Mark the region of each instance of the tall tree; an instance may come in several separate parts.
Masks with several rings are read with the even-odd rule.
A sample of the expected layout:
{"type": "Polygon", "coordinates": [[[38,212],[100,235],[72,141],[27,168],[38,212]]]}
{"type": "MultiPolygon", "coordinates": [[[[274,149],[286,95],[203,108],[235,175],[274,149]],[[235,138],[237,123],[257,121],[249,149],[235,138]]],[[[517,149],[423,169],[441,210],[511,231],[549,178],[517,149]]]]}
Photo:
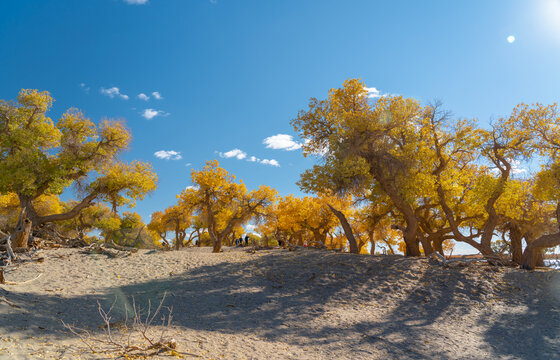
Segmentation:
{"type": "Polygon", "coordinates": [[[130,134],[121,121],[103,120],[97,126],[76,109],[70,109],[55,122],[46,115],[53,101],[48,91],[22,90],[17,97],[17,102],[0,100],[0,193],[16,193],[29,219],[36,226],[55,221],[67,220],[75,217],[96,200],[108,201],[115,208],[120,205],[127,204],[133,205],[136,200],[141,199],[156,188],[157,177],[149,164],[140,162],[124,163],[118,161],[118,156],[130,143],[130,134]],[[37,200],[44,195],[58,195],[73,184],[81,197],[72,208],[60,213],[40,214],[37,210],[37,200]]]}
{"type": "Polygon", "coordinates": [[[370,104],[364,83],[355,79],[344,81],[342,88],[330,90],[328,98],[324,100],[311,99],[308,110],[300,112],[292,124],[302,137],[309,140],[303,146],[305,155],[321,154],[325,163],[316,166],[302,175],[302,183],[325,179],[325,174],[334,174],[338,177],[328,177],[332,183],[340,187],[371,186],[372,182],[385,193],[404,218],[403,237],[406,244],[406,254],[412,256],[420,256],[419,239],[419,219],[415,211],[418,206],[423,206],[422,198],[425,193],[433,190],[426,178],[430,176],[429,167],[433,162],[433,155],[430,151],[423,132],[423,110],[417,101],[397,96],[389,96],[378,99],[374,105],[370,104]]]}
{"type": "Polygon", "coordinates": [[[207,162],[205,167],[201,171],[192,170],[191,179],[194,186],[183,191],[179,196],[179,206],[191,209],[203,218],[213,243],[213,252],[220,252],[224,241],[235,227],[246,222],[252,218],[261,216],[266,208],[275,200],[276,191],[264,185],[255,190],[248,192],[242,181],[236,182],[235,177],[219,166],[218,161],[214,160],[207,162]]]}

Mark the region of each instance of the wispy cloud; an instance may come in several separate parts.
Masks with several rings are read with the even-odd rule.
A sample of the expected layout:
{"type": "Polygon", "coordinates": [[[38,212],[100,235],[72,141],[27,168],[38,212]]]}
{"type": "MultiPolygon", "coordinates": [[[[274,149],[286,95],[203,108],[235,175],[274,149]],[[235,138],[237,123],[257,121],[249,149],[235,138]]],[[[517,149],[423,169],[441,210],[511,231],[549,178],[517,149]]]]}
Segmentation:
{"type": "Polygon", "coordinates": [[[157,116],[166,116],[170,114],[163,111],[162,111],[149,108],[150,109],[145,109],[141,114],[141,116],[148,120],[150,120],[157,116]]]}
{"type": "Polygon", "coordinates": [[[91,88],[86,85],[86,84],[82,82],[81,84],[80,82],[80,88],[87,94],[89,94],[90,89],[91,88]]]}
{"type": "Polygon", "coordinates": [[[169,160],[178,160],[182,159],[181,153],[173,150],[168,150],[170,151],[165,150],[161,150],[154,153],[154,156],[160,159],[169,160]]]}
{"type": "Polygon", "coordinates": [[[190,185],[186,187],[187,190],[191,190],[190,189],[194,190],[198,190],[199,188],[199,186],[194,185],[190,185]]]}
{"type": "Polygon", "coordinates": [[[234,157],[240,160],[244,159],[247,157],[247,153],[239,149],[234,149],[224,153],[220,152],[219,151],[219,156],[225,158],[230,158],[234,157]]]}
{"type": "Polygon", "coordinates": [[[120,97],[121,99],[128,100],[129,98],[129,96],[121,93],[118,87],[113,87],[106,89],[102,87],[100,89],[101,94],[102,94],[111,98],[120,97]]]}
{"type": "Polygon", "coordinates": [[[147,101],[149,100],[149,96],[145,95],[147,94],[141,93],[137,95],[138,98],[142,100],[147,101]]]}
{"type": "Polygon", "coordinates": [[[257,163],[277,167],[281,167],[278,161],[274,159],[261,159],[255,156],[248,156],[247,153],[239,149],[234,149],[224,153],[218,152],[219,156],[223,158],[236,158],[239,160],[245,160],[249,162],[253,162],[257,163]]]}
{"type": "Polygon", "coordinates": [[[163,99],[163,98],[159,92],[155,91],[153,93],[152,91],[152,95],[156,100],[160,100],[163,99]]]}
{"type": "Polygon", "coordinates": [[[272,166],[276,167],[280,167],[280,165],[278,161],[274,159],[261,159],[257,157],[253,156],[251,156],[246,160],[250,162],[255,162],[260,164],[272,166]]]}
{"type": "Polygon", "coordinates": [[[301,148],[301,143],[294,141],[292,135],[282,134],[278,134],[266,138],[263,140],[263,144],[266,144],[266,148],[277,149],[285,150],[290,151],[296,150],[301,148]]]}
{"type": "Polygon", "coordinates": [[[250,162],[255,162],[260,164],[273,166],[276,167],[280,167],[280,165],[278,161],[274,159],[261,159],[257,157],[253,156],[250,157],[246,160],[250,162]]]}
{"type": "Polygon", "coordinates": [[[124,0],[127,4],[140,5],[146,4],[149,1],[147,0],[124,0]]]}
{"type": "Polygon", "coordinates": [[[261,161],[257,161],[260,163],[266,165],[268,165],[276,167],[280,167],[280,165],[278,161],[274,159],[262,159],[261,161]]]}

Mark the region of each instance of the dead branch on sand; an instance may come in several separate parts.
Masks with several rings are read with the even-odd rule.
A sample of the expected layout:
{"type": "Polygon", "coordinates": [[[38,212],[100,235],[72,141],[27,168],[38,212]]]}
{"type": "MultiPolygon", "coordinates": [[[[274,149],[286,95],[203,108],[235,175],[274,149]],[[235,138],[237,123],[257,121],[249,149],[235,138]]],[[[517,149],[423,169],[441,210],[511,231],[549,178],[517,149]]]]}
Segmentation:
{"type": "Polygon", "coordinates": [[[13,261],[17,260],[17,258],[13,250],[11,245],[12,239],[12,235],[8,235],[10,236],[5,237],[2,239],[0,239],[0,249],[5,251],[5,255],[4,256],[1,260],[3,261],[3,265],[6,266],[13,262],[13,261]]]}
{"type": "Polygon", "coordinates": [[[35,278],[31,279],[21,282],[6,281],[4,278],[4,270],[2,269],[0,269],[0,284],[7,285],[21,285],[30,283],[40,278],[43,274],[44,273],[39,273],[35,278]]]}
{"type": "Polygon", "coordinates": [[[172,308],[166,307],[168,311],[167,315],[161,315],[166,294],[165,294],[152,314],[151,302],[149,300],[146,315],[142,315],[144,311],[135,304],[134,296],[132,300],[132,319],[128,319],[128,310],[125,303],[125,319],[121,321],[112,321],[111,313],[116,302],[115,300],[108,311],[104,310],[98,301],[98,312],[104,324],[99,327],[104,329],[102,335],[93,334],[88,330],[70,325],[62,321],[63,325],[74,335],[78,337],[89,349],[93,353],[116,354],[123,357],[150,357],[158,355],[186,355],[199,358],[199,355],[177,351],[177,343],[175,339],[166,337],[166,332],[171,325],[172,315],[172,308]],[[156,330],[154,326],[154,320],[161,316],[161,331],[156,330]]]}
{"type": "Polygon", "coordinates": [[[94,243],[84,248],[83,248],[82,252],[93,254],[91,253],[98,254],[103,254],[109,257],[114,258],[118,258],[130,256],[133,253],[135,253],[139,250],[136,248],[128,247],[115,244],[114,241],[110,243],[94,243]]]}
{"type": "Polygon", "coordinates": [[[14,303],[13,303],[10,301],[4,296],[3,296],[1,297],[0,298],[0,302],[3,302],[14,308],[21,308],[20,306],[14,303]]]}

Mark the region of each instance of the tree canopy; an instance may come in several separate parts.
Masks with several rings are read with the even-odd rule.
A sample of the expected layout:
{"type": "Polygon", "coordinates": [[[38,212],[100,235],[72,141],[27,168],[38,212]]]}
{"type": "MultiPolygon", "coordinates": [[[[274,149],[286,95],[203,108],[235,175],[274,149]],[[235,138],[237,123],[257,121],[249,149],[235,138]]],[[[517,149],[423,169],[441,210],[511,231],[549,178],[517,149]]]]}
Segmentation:
{"type": "MultiPolygon", "coordinates": [[[[363,200],[373,195],[386,199],[393,228],[401,230],[407,256],[419,256],[422,250],[428,254],[441,247],[444,242],[451,239],[468,243],[487,256],[497,255],[491,245],[501,231],[507,231],[510,239],[520,232],[528,244],[527,249],[560,243],[557,237],[552,240],[534,239],[553,223],[557,223],[551,215],[551,209],[557,206],[556,189],[559,179],[557,173],[558,130],[560,123],[555,104],[547,106],[540,104],[516,106],[509,116],[497,119],[488,127],[482,127],[473,120],[456,118],[442,109],[439,103],[422,106],[418,101],[400,96],[385,96],[373,101],[368,97],[364,82],[350,78],[338,89],[332,89],[325,100],[311,99],[308,107],[291,122],[302,138],[308,139],[303,145],[304,155],[319,155],[323,162],[302,174],[300,182],[302,189],[315,192],[321,189],[329,189],[340,194],[349,193],[363,200]],[[542,170],[532,178],[517,179],[512,176],[521,160],[539,162],[542,170]],[[537,219],[529,214],[539,214],[537,219]]],[[[520,262],[520,241],[511,241],[511,253],[517,254],[514,260],[520,262]]],[[[529,258],[534,262],[536,255],[527,255],[524,265],[529,258]]]]}
{"type": "Polygon", "coordinates": [[[129,146],[131,135],[122,122],[105,119],[96,125],[77,109],[70,109],[55,122],[47,116],[53,100],[48,92],[27,89],[20,92],[16,101],[0,100],[0,173],[0,194],[16,194],[21,207],[26,209],[26,215],[36,227],[49,222],[72,219],[97,200],[109,202],[115,211],[118,206],[127,204],[132,205],[156,188],[157,178],[150,164],[136,161],[125,163],[119,160],[119,155],[129,146]],[[52,208],[49,212],[40,211],[38,207],[41,200],[46,197],[59,195],[70,186],[74,187],[80,199],[69,209],[52,208]]]}

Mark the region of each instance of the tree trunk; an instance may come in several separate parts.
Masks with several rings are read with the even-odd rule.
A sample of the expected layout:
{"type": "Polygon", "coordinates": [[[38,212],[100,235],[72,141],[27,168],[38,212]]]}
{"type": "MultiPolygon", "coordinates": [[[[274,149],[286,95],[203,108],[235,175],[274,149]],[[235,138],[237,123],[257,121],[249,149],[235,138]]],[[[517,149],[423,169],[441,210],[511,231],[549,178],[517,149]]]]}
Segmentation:
{"type": "Polygon", "coordinates": [[[217,236],[213,231],[209,229],[209,234],[213,243],[213,253],[217,253],[221,252],[222,244],[222,239],[217,236]]]}
{"type": "Polygon", "coordinates": [[[32,224],[31,220],[26,217],[26,208],[23,208],[20,214],[18,221],[17,227],[14,233],[12,240],[12,246],[14,249],[28,249],[28,244],[29,236],[31,232],[32,224]]]}
{"type": "MultiPolygon", "coordinates": [[[[368,243],[360,242],[358,245],[358,249],[357,253],[359,254],[363,252],[362,251],[363,247],[368,243]]],[[[371,242],[372,246],[371,249],[371,253],[372,255],[375,254],[375,242],[373,241],[371,242]]]]}
{"type": "Polygon", "coordinates": [[[537,266],[537,262],[540,254],[542,257],[541,251],[544,249],[560,245],[560,233],[553,234],[544,235],[533,241],[528,243],[523,254],[521,266],[523,269],[532,270],[537,266]]]}
{"type": "Polygon", "coordinates": [[[407,225],[407,229],[403,232],[403,236],[406,246],[405,256],[410,256],[417,257],[421,256],[417,234],[417,226],[411,225],[407,225]]]}
{"type": "Polygon", "coordinates": [[[432,241],[433,250],[439,253],[444,256],[445,256],[443,249],[443,243],[444,239],[442,238],[437,238],[433,240],[432,241]]]}
{"type": "Polygon", "coordinates": [[[422,235],[419,235],[422,246],[424,251],[424,255],[427,257],[431,255],[434,251],[432,247],[432,244],[430,240],[426,237],[422,235]]]}
{"type": "Polygon", "coordinates": [[[175,249],[178,250],[182,247],[183,244],[182,243],[184,238],[181,238],[180,229],[179,230],[179,226],[177,223],[175,230],[175,249]]]}
{"type": "Polygon", "coordinates": [[[517,264],[521,265],[523,256],[522,249],[522,233],[518,226],[514,224],[510,224],[509,228],[510,246],[510,250],[512,257],[512,261],[517,264]]]}
{"type": "MultiPolygon", "coordinates": [[[[371,243],[371,248],[370,253],[371,255],[375,255],[376,243],[374,236],[375,234],[373,230],[370,230],[368,233],[368,238],[370,245],[371,243]]],[[[361,248],[367,244],[367,241],[365,242],[360,241],[360,243],[359,250],[361,254],[361,248]]]]}
{"type": "Polygon", "coordinates": [[[301,234],[295,234],[294,237],[296,241],[296,245],[301,246],[305,245],[304,244],[303,237],[301,234]]]}
{"type": "Polygon", "coordinates": [[[320,229],[314,229],[312,231],[314,238],[315,242],[318,243],[324,247],[326,246],[327,233],[321,233],[320,229]]]}
{"type": "Polygon", "coordinates": [[[340,222],[346,237],[349,243],[350,249],[350,253],[360,254],[360,250],[358,244],[354,235],[351,227],[344,214],[340,211],[336,209],[329,204],[327,204],[329,208],[333,213],[339,220],[340,222]]]}

